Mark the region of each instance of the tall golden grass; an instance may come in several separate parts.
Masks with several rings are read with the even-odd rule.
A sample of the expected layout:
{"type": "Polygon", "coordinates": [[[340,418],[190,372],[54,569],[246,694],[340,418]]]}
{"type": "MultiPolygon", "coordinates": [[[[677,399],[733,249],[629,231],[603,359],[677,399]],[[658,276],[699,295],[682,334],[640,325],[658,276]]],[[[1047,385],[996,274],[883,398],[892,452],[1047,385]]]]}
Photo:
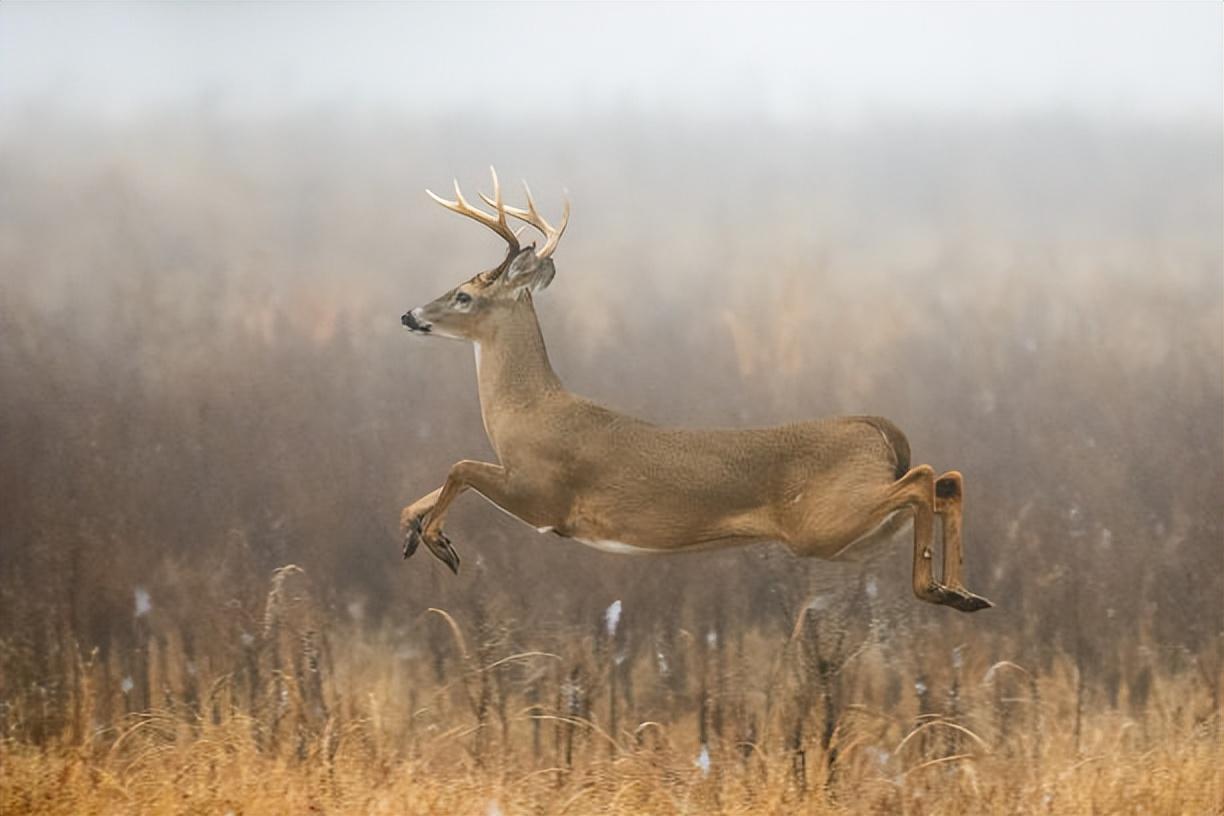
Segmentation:
{"type": "Polygon", "coordinates": [[[886,123],[857,131],[660,121],[641,131],[616,120],[561,122],[544,133],[511,123],[334,122],[321,116],[233,123],[192,113],[121,129],[36,114],[6,125],[0,148],[0,752],[0,813],[1223,813],[1224,560],[1224,325],[1219,132],[1060,119],[886,123]],[[966,472],[968,580],[999,607],[969,618],[910,598],[904,547],[864,566],[797,561],[770,547],[658,560],[617,558],[538,536],[472,498],[455,507],[448,529],[465,562],[457,579],[423,555],[401,563],[395,529],[400,506],[435,487],[454,459],[487,456],[466,349],[404,338],[397,317],[495,259],[496,245],[412,192],[457,173],[475,182],[489,158],[508,176],[529,175],[537,192],[569,186],[575,214],[539,312],[556,368],[575,390],[661,422],[745,426],[844,412],[884,413],[907,430],[917,460],[966,472]],[[573,145],[600,146],[598,163],[574,154],[573,145]]]}
{"type": "Polygon", "coordinates": [[[150,636],[148,662],[154,702],[142,711],[99,719],[100,711],[120,712],[131,689],[113,683],[114,669],[82,654],[62,702],[72,714],[34,743],[21,732],[44,711],[9,711],[11,735],[1,747],[0,805],[5,813],[607,813],[1215,813],[1222,800],[1218,719],[1204,706],[1203,680],[1192,673],[1158,672],[1142,688],[1133,683],[1118,708],[1083,704],[1082,680],[1071,660],[1059,656],[1042,670],[1004,660],[990,664],[969,645],[937,656],[886,631],[870,604],[849,593],[808,603],[788,636],[766,636],[717,623],[709,631],[660,633],[645,647],[631,642],[639,633],[605,622],[528,634],[491,619],[467,621],[435,608],[413,625],[430,631],[436,654],[405,654],[402,633],[336,631],[323,638],[306,577],[292,565],[271,577],[264,618],[231,671],[188,657],[174,637],[150,636]]]}

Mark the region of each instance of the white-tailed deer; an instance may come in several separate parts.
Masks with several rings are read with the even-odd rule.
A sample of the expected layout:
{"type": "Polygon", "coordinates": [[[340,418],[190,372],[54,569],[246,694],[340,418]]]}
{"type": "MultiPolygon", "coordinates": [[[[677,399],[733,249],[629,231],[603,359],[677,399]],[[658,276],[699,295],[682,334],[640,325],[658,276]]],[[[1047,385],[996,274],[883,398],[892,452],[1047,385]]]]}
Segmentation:
{"type": "Polygon", "coordinates": [[[767,541],[783,542],[795,555],[833,558],[870,539],[891,535],[913,521],[913,589],[919,599],[969,612],[992,606],[962,586],[962,475],[953,471],[937,477],[930,465],[911,466],[907,438],[887,419],[866,416],[838,417],[765,429],[699,430],[665,428],[604,408],[567,391],[551,368],[531,298],[555,277],[552,256],[569,219],[569,204],[556,228],[540,216],[528,189],[526,210],[504,206],[495,171],[492,197],[481,195],[492,214],[468,203],[455,183],[456,201],[447,201],[429,193],[438,203],[493,230],[510,245],[503,262],[402,316],[403,325],[417,334],[466,340],[474,344],[482,419],[499,464],[464,460],[452,466],[444,485],[402,510],[405,559],[422,543],[455,573],[460,559],[441,529],[451,503],[469,488],[539,530],[619,553],[667,553],[767,541]],[[545,236],[543,245],[522,247],[506,216],[522,220],[545,236]],[[941,516],[944,542],[941,582],[932,572],[935,516],[941,516]]]}

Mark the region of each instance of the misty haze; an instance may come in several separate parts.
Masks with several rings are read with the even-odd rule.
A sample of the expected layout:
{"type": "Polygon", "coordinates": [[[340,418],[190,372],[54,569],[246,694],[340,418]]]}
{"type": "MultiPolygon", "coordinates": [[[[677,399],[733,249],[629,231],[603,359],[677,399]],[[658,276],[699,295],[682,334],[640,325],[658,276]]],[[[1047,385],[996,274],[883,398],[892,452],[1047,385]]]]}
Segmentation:
{"type": "Polygon", "coordinates": [[[1216,813],[1224,804],[1224,78],[1221,7],[1212,4],[940,5],[3,5],[0,18],[0,813],[123,813],[1216,813]],[[457,576],[425,552],[401,560],[400,508],[440,486],[457,460],[496,461],[482,425],[472,348],[407,333],[400,316],[502,260],[501,239],[429,201],[423,190],[488,192],[491,163],[510,203],[521,206],[524,177],[547,218],[573,207],[550,287],[533,296],[550,359],[566,388],[615,409],[665,426],[750,428],[853,413],[886,416],[906,431],[915,462],[964,473],[965,584],[996,604],[970,617],[913,597],[909,540],[853,563],[798,558],[776,543],[656,558],[614,555],[532,529],[471,493],[452,506],[445,531],[464,559],[457,576]]]}

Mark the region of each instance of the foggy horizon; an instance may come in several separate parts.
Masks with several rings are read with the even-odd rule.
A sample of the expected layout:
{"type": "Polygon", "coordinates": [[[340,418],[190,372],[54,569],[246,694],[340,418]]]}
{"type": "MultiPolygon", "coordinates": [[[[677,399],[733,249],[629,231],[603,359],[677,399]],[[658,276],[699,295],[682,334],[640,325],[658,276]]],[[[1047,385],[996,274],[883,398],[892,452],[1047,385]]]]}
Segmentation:
{"type": "Polygon", "coordinates": [[[1221,12],[1219,4],[751,4],[170,4],[3,4],[0,11],[0,115],[34,106],[122,120],[201,101],[229,115],[250,115],[323,108],[407,115],[456,113],[549,117],[615,111],[638,114],[751,115],[770,120],[852,123],[890,115],[1011,115],[1074,110],[1078,115],[1221,123],[1221,12]]]}

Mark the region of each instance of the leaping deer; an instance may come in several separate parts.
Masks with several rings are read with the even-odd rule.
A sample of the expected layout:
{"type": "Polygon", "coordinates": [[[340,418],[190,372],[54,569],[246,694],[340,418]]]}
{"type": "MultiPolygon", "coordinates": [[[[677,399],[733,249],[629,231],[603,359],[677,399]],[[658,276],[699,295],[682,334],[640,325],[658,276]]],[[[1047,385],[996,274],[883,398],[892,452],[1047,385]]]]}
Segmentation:
{"type": "Polygon", "coordinates": [[[661,553],[698,550],[764,541],[782,541],[795,555],[834,558],[869,540],[889,536],[913,521],[913,590],[919,599],[971,613],[993,604],[963,587],[961,529],[964,478],[954,470],[937,477],[930,465],[911,466],[906,436],[889,420],[868,416],[838,417],[762,429],[700,430],[663,428],[600,406],[566,391],[550,364],[531,298],[554,280],[553,254],[569,220],[569,203],[555,228],[540,215],[526,185],[527,209],[504,206],[495,170],[492,197],[480,195],[493,214],[468,204],[456,180],[454,202],[427,192],[438,203],[495,231],[509,246],[503,262],[402,316],[402,324],[415,334],[466,340],[474,343],[482,420],[500,464],[463,460],[452,466],[444,485],[406,507],[401,514],[404,559],[422,544],[457,574],[460,559],[441,528],[452,502],[469,488],[539,530],[616,553],[661,553]],[[544,245],[522,247],[506,216],[523,221],[543,234],[544,245]],[[935,579],[932,563],[936,514],[943,518],[942,581],[935,579]]]}

